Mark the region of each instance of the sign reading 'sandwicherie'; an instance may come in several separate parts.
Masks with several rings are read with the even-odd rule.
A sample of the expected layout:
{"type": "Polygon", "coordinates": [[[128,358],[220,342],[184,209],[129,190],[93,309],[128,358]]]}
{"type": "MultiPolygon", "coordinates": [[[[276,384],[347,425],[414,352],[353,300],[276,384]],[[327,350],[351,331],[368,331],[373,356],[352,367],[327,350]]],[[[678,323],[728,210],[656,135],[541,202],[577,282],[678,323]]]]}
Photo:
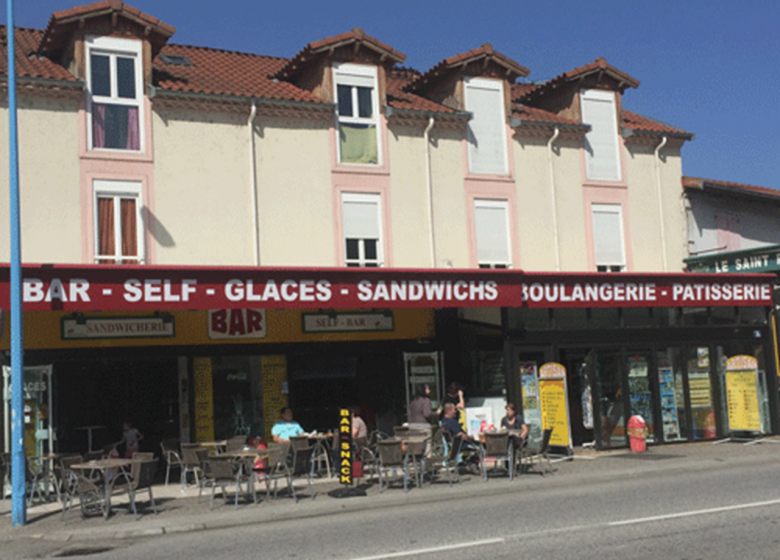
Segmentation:
{"type": "MultiPolygon", "coordinates": [[[[309,269],[51,265],[23,267],[23,309],[79,311],[99,310],[230,309],[274,308],[281,309],[444,307],[533,307],[537,308],[578,307],[664,307],[711,306],[771,306],[773,276],[756,274],[723,275],[693,274],[560,274],[526,273],[521,271],[361,269],[309,269]]],[[[8,267],[0,269],[0,307],[7,309],[9,300],[8,267]]]]}

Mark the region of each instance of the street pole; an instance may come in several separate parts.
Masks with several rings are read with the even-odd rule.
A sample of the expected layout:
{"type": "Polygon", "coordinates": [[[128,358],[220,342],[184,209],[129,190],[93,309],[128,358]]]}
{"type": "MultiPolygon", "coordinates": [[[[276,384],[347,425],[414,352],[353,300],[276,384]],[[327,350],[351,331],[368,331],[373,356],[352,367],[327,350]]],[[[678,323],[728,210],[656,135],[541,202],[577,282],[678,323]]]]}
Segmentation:
{"type": "Polygon", "coordinates": [[[26,522],[25,483],[26,465],[24,443],[23,358],[21,283],[21,249],[18,159],[17,110],[16,95],[14,0],[7,0],[7,41],[8,63],[9,150],[10,230],[11,245],[10,266],[11,332],[11,442],[12,526],[23,526],[26,522]]]}

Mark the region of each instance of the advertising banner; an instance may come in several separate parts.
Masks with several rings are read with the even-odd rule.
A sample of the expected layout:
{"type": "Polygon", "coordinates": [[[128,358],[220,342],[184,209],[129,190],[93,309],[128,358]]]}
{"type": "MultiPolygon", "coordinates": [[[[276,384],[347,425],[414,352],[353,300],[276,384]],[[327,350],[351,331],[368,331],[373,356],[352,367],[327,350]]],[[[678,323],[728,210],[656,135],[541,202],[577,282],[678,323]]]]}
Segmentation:
{"type": "Polygon", "coordinates": [[[728,359],[726,363],[726,382],[729,426],[730,432],[741,431],[761,432],[761,427],[757,387],[758,365],[756,358],[744,355],[740,355],[728,359]]]}
{"type": "Polygon", "coordinates": [[[539,370],[539,389],[543,429],[553,428],[550,444],[552,446],[571,447],[571,441],[566,382],[566,369],[559,363],[545,363],[539,370]]]}

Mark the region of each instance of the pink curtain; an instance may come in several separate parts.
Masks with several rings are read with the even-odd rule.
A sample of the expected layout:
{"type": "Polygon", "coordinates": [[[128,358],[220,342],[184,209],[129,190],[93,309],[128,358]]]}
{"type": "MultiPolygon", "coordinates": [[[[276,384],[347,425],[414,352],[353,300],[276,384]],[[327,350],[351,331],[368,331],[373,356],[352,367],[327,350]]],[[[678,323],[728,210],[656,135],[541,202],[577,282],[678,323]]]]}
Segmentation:
{"type": "MultiPolygon", "coordinates": [[[[136,213],[136,201],[132,199],[122,199],[120,204],[121,222],[121,230],[122,256],[138,257],[136,213]]],[[[123,264],[134,264],[138,261],[132,260],[122,260],[123,264]]]]}
{"type": "Polygon", "coordinates": [[[93,125],[93,148],[104,148],[106,139],[105,132],[106,105],[94,104],[92,113],[93,125]]]}
{"type": "MultiPolygon", "coordinates": [[[[103,256],[115,254],[114,233],[114,207],[112,198],[98,198],[98,243],[99,241],[98,253],[103,256]]],[[[99,264],[109,264],[113,262],[113,259],[100,259],[99,264]]]]}
{"type": "Polygon", "coordinates": [[[139,112],[138,107],[128,107],[128,114],[127,141],[126,149],[130,150],[140,150],[139,112]]]}

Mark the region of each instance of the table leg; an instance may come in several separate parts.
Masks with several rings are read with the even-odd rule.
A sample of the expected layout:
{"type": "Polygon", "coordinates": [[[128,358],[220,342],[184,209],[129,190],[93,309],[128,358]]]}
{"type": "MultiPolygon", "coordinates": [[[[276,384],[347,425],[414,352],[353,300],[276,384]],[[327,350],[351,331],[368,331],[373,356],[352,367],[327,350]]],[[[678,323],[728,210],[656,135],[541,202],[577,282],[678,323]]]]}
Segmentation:
{"type": "Polygon", "coordinates": [[[110,512],[110,473],[111,469],[103,469],[104,477],[104,518],[108,519],[110,512]]]}

